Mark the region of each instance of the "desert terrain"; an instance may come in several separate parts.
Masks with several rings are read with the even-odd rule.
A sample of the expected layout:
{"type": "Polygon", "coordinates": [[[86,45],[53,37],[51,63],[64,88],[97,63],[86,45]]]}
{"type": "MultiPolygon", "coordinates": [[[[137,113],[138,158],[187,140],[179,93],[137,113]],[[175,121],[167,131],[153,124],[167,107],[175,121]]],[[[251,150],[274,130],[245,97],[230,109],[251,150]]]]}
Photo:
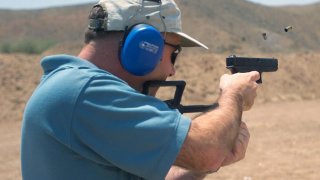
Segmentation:
{"type": "MultiPolygon", "coordinates": [[[[215,102],[219,95],[219,79],[222,74],[231,72],[226,69],[225,58],[231,55],[254,57],[277,58],[279,62],[278,72],[262,73],[263,81],[258,90],[258,96],[252,109],[243,114],[243,119],[246,123],[251,133],[251,138],[245,159],[235,164],[222,168],[216,173],[206,176],[207,180],[320,180],[320,118],[320,19],[317,15],[320,9],[320,3],[306,6],[269,7],[253,4],[243,0],[203,0],[199,1],[185,0],[177,2],[182,10],[183,27],[185,31],[209,46],[210,50],[185,48],[179,56],[176,66],[176,75],[168,80],[185,80],[187,84],[182,100],[182,105],[208,104],[215,102]],[[291,24],[294,30],[284,33],[283,28],[291,24]],[[267,33],[267,39],[263,39],[261,33],[267,33]]],[[[7,25],[0,28],[0,180],[21,180],[20,161],[20,130],[25,104],[39,82],[42,72],[39,62],[43,56],[54,54],[65,54],[77,55],[82,45],[83,33],[87,23],[86,18],[91,6],[87,4],[76,6],[23,11],[0,10],[0,23],[7,25]]],[[[172,97],[173,89],[161,88],[158,97],[164,100],[172,97]]],[[[184,114],[191,117],[196,114],[184,114]]]]}

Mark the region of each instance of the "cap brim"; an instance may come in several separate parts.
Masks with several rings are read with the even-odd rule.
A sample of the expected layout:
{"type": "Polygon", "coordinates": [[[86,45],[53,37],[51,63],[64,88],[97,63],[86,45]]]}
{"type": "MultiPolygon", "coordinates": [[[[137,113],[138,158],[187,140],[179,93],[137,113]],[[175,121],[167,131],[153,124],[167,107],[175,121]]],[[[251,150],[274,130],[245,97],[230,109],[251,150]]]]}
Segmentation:
{"type": "Polygon", "coordinates": [[[202,47],[206,49],[210,49],[207,46],[197,40],[182,32],[172,32],[175,34],[179,35],[181,37],[181,41],[180,45],[183,47],[202,47]]]}

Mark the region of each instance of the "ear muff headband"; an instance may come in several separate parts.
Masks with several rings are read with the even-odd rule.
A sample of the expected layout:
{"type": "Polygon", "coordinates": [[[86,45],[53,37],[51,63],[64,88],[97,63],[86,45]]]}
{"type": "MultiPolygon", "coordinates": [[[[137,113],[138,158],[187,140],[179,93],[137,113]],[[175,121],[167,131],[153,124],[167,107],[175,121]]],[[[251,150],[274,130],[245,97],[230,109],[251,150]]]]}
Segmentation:
{"type": "Polygon", "coordinates": [[[143,76],[153,71],[160,61],[163,52],[164,44],[164,40],[161,34],[157,29],[150,25],[146,24],[139,24],[134,26],[130,29],[123,42],[120,53],[120,58],[122,66],[129,72],[134,75],[139,76],[143,76]]]}

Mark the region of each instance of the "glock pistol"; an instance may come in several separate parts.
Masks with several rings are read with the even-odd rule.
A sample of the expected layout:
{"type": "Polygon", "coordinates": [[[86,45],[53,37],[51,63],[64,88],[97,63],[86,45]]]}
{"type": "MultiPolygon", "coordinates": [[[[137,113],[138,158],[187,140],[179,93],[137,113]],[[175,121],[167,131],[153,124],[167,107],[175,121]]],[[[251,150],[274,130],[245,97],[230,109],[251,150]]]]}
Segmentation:
{"type": "Polygon", "coordinates": [[[260,74],[260,79],[256,82],[258,83],[262,83],[262,73],[265,72],[273,72],[277,71],[278,67],[278,60],[274,58],[265,58],[245,57],[238,57],[234,55],[227,57],[226,59],[226,65],[227,69],[230,69],[232,74],[237,73],[241,73],[253,71],[258,71],[260,74]]]}

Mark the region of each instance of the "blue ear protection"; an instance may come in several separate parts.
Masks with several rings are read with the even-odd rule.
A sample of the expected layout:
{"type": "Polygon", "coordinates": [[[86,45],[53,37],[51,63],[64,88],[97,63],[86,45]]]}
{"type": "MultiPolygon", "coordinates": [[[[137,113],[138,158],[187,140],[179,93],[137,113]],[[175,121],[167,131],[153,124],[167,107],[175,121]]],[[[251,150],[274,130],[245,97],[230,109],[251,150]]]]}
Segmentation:
{"type": "Polygon", "coordinates": [[[123,67],[126,70],[130,73],[137,76],[143,76],[148,74],[153,71],[160,61],[162,56],[164,45],[164,40],[160,32],[154,27],[150,25],[146,24],[137,24],[130,28],[129,31],[125,32],[125,36],[121,43],[120,52],[120,60],[123,67]]]}

